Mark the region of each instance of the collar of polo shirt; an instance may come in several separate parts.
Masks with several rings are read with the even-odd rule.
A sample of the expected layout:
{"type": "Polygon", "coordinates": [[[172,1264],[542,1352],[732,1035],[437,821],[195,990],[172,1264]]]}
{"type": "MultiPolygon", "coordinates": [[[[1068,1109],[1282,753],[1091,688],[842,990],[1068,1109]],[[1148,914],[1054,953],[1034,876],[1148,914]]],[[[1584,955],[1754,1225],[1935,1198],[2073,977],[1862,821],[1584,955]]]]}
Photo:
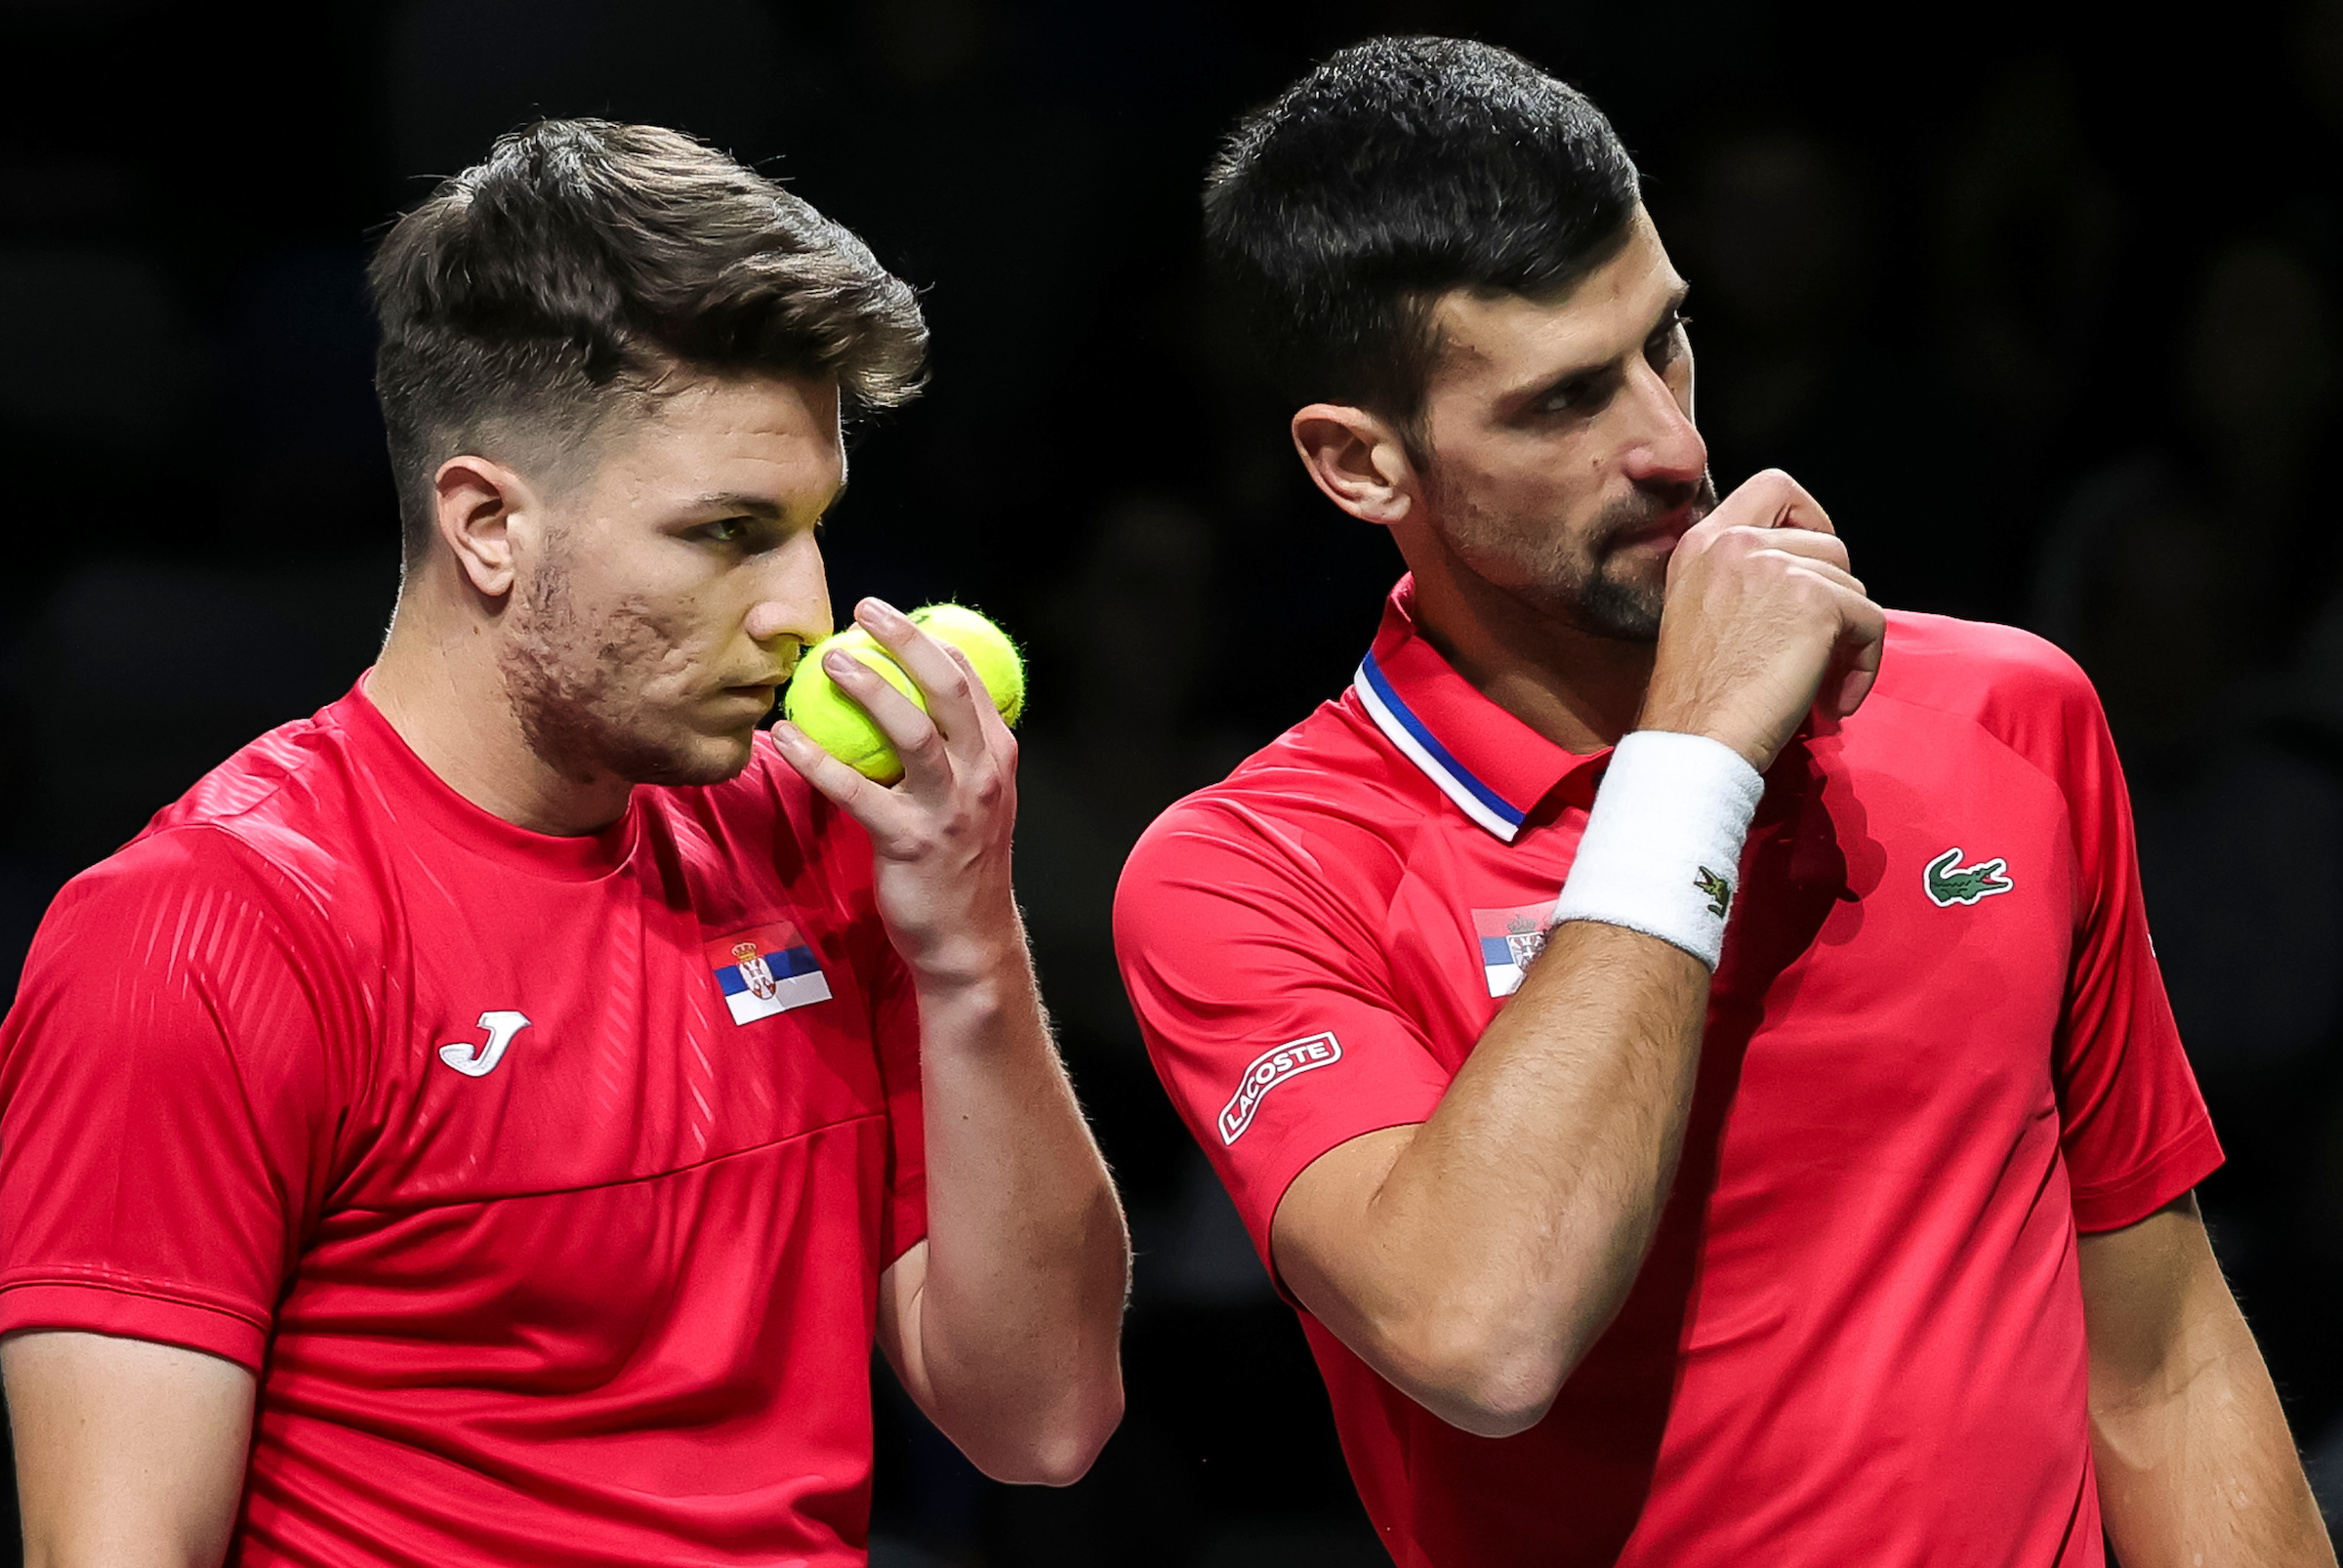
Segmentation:
{"type": "Polygon", "coordinates": [[[1544,799],[1560,788],[1564,803],[1588,805],[1612,752],[1578,755],[1552,742],[1474,688],[1418,632],[1412,574],[1403,577],[1388,598],[1378,634],[1353,679],[1353,693],[1383,734],[1470,819],[1502,842],[1511,843],[1544,799]]]}

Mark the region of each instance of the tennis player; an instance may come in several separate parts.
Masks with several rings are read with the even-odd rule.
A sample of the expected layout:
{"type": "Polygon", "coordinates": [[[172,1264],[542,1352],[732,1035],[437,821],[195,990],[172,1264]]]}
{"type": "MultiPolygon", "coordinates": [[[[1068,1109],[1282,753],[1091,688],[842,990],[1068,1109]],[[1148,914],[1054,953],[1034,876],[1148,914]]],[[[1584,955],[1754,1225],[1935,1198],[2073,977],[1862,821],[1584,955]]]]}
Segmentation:
{"type": "MultiPolygon", "coordinates": [[[[1417,37],[1344,50],[1240,125],[1208,179],[1208,247],[1291,391],[1300,461],[1335,506],[1392,534],[1408,565],[1350,690],[1154,825],[1129,862],[1118,900],[1118,948],[1155,1064],[1308,1332],[1366,1509],[1405,1568],[1583,1564],[2100,1564],[2105,1527],[2127,1568],[2333,1563],[2268,1375],[2209,1251],[2191,1191],[2221,1160],[2167,1009],[2144,921],[2123,782],[2095,698],[2072,662],[2022,632],[1878,609],[1815,498],[1776,472],[1715,499],[1696,424],[1686,297],[1613,129],[1583,97],[1500,49],[1417,37]]],[[[1995,505],[1991,453],[1963,474],[1912,475],[1995,505]]]]}
{"type": "Polygon", "coordinates": [[[883,790],[763,718],[802,649],[831,629],[817,527],[845,482],[840,417],[908,396],[925,343],[914,297],[848,232],[733,160],[658,128],[569,120],[516,132],[394,227],[371,268],[383,331],[377,378],[405,516],[405,580],[382,659],[341,702],[256,740],[60,896],[41,929],[0,1051],[0,1342],[30,1563],[839,1565],[866,1560],[874,1337],[916,1400],[981,1468],[1005,1480],[1066,1483],[1082,1473],[1121,1415],[1118,1335],[1128,1261],[1120,1208],[1046,1032],[1008,883],[1015,748],[965,663],[875,600],[857,614],[925,688],[932,720],[849,661],[836,671],[905,757],[902,785],[883,790]]]}

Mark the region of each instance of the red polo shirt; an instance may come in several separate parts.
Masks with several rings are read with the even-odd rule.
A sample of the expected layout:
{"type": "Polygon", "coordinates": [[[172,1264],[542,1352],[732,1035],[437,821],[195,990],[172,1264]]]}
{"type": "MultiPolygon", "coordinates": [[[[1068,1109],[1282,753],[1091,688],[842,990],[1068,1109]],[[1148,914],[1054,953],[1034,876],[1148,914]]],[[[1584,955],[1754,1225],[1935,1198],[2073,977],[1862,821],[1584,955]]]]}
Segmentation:
{"type": "MultiPolygon", "coordinates": [[[[2211,1173],[2221,1157],[2172,1023],[2145,928],[2125,791],[2095,696],[2071,660],[2014,630],[1895,613],[1876,689],[1839,733],[1802,738],[1770,769],[1712,996],[1682,1166],[1658,1240],[1625,1307],[1533,1430],[1494,1441],[1452,1428],[1384,1382],[1310,1315],[1302,1315],[1365,1505],[1402,1567],[1539,1564],[1741,1565],[1755,1562],[2098,1564],[2103,1556],[2086,1418],[2086,1353],[2075,1237],[2136,1222],[2211,1173]]],[[[1350,1137],[1426,1118],[1537,951],[1606,762],[1558,749],[1477,693],[1416,633],[1405,580],[1351,691],[1154,824],[1126,868],[1116,918],[1125,974],[1158,1070],[1267,1258],[1276,1205],[1300,1170],[1350,1137]]]]}
{"type": "Polygon", "coordinates": [[[124,849],[67,886],[45,920],[0,1039],[0,1330],[73,1329],[185,1345],[239,1362],[258,1377],[257,1419],[232,1559],[241,1565],[746,1564],[851,1568],[863,1563],[872,1454],[869,1367],[880,1272],[925,1233],[917,1004],[873,905],[870,842],[760,739],[743,774],[711,788],[637,788],[622,819],[596,836],[550,838],[494,818],[437,779],[360,691],[233,756],[124,849]]]}

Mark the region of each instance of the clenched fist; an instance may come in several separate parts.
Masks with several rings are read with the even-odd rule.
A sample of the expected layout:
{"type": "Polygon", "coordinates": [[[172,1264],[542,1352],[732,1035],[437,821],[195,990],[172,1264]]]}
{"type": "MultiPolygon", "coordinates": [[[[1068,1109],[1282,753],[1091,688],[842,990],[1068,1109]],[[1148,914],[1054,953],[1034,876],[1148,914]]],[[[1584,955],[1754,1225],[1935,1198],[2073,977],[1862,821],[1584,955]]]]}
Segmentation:
{"type": "Polygon", "coordinates": [[[1706,735],[1736,749],[1762,773],[1811,710],[1835,720],[1855,712],[1877,676],[1885,628],[1882,612],[1848,569],[1848,556],[1821,506],[1785,473],[1767,470],[1747,480],[1680,540],[1670,557],[1656,663],[1638,727],[1706,735]]]}

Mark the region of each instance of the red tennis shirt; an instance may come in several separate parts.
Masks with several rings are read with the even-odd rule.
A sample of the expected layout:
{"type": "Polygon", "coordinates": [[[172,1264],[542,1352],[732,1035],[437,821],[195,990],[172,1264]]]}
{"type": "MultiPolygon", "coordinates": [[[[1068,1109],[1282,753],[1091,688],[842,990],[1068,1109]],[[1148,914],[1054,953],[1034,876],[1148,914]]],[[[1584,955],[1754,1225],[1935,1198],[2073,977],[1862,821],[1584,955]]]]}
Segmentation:
{"type": "MultiPolygon", "coordinates": [[[[1876,689],[1839,732],[1796,741],[1769,772],[1711,999],[1681,1171],[1654,1248],[1623,1311],[1532,1430],[1490,1440],[1451,1427],[1383,1382],[1312,1317],[1302,1315],[1366,1507],[1402,1568],[1617,1563],[2099,1564],[2103,1551],[2089,1440],[2076,1234],[2136,1222],[2211,1173],[2221,1158],[2167,1009],[2143,918],[2125,793],[2098,705],[2079,670],[2045,642],[2009,629],[1896,613],[1876,689]]],[[[1558,749],[1475,691],[1416,631],[1404,579],[1351,691],[1154,824],[1126,867],[1116,917],[1124,971],[1159,1073],[1230,1190],[1265,1261],[1276,1205],[1300,1170],[1353,1136],[1425,1120],[1538,950],[1606,762],[1558,749]]]]}
{"type": "Polygon", "coordinates": [[[441,783],[357,689],[311,719],[272,731],[226,762],[117,854],[67,885],[40,928],[0,1050],[0,1330],[77,1329],[190,1346],[238,1361],[260,1377],[256,1429],[232,1561],[259,1564],[861,1564],[873,1439],[867,1383],[880,1271],[925,1233],[917,1026],[910,983],[874,912],[868,840],[760,740],[744,774],[712,788],[637,788],[622,820],[591,838],[542,837],[486,814],[441,783]]]}

